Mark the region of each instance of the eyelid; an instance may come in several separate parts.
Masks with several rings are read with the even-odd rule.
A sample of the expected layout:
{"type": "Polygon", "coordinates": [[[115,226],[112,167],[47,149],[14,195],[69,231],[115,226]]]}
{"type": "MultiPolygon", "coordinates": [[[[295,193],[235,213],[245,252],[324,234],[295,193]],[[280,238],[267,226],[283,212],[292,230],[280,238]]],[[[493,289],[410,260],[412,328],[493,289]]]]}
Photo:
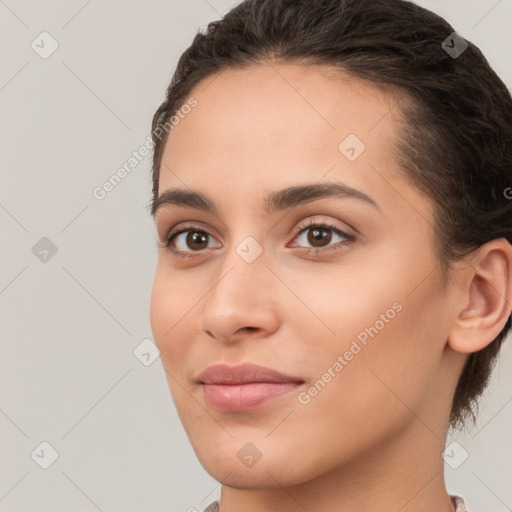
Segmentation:
{"type": "MultiPolygon", "coordinates": [[[[290,246],[302,253],[321,255],[330,251],[341,250],[341,246],[349,245],[356,241],[356,236],[334,225],[334,223],[329,221],[316,220],[309,217],[306,223],[300,223],[294,231],[292,242],[298,238],[302,233],[314,227],[327,229],[332,231],[345,240],[333,244],[329,244],[323,247],[314,247],[290,246]]],[[[202,257],[208,249],[203,249],[199,251],[178,251],[172,247],[177,236],[185,232],[192,231],[203,232],[208,236],[217,239],[208,229],[204,228],[196,221],[190,221],[185,223],[178,228],[171,228],[165,237],[163,242],[158,242],[158,247],[169,250],[175,257],[183,259],[202,257]]]]}
{"type": "MultiPolygon", "coordinates": [[[[292,238],[294,239],[304,231],[313,227],[324,227],[340,233],[348,239],[355,239],[355,236],[336,226],[328,221],[324,221],[308,218],[307,223],[299,223],[292,238]]],[[[184,232],[190,230],[195,230],[206,233],[210,236],[215,237],[210,232],[208,228],[203,228],[198,221],[187,221],[177,229],[172,228],[165,234],[162,241],[159,241],[159,244],[163,245],[167,243],[169,239],[175,237],[184,232]]],[[[351,226],[350,227],[359,233],[360,232],[351,226]]]]}
{"type": "MultiPolygon", "coordinates": [[[[157,243],[157,247],[162,249],[169,250],[175,254],[178,254],[185,251],[179,251],[175,250],[171,247],[175,240],[177,236],[185,232],[192,231],[202,232],[206,233],[210,237],[216,239],[216,237],[211,233],[210,229],[204,228],[196,221],[189,221],[188,223],[180,224],[179,228],[174,227],[169,230],[164,236],[162,241],[158,240],[157,243]]],[[[187,254],[202,254],[202,251],[187,251],[187,254]]]]}
{"type": "Polygon", "coordinates": [[[332,252],[335,253],[341,251],[344,247],[352,245],[357,239],[355,236],[343,230],[328,222],[314,221],[303,227],[299,228],[292,241],[296,240],[298,238],[305,232],[314,227],[322,229],[326,229],[331,231],[342,238],[342,240],[333,244],[329,243],[328,245],[320,247],[307,247],[296,245],[287,245],[287,247],[291,247],[299,252],[307,255],[324,256],[332,252]]]}
{"type": "Polygon", "coordinates": [[[348,240],[351,241],[356,240],[356,236],[337,226],[333,222],[329,221],[317,220],[309,218],[306,224],[299,224],[299,225],[294,236],[294,240],[296,238],[305,231],[313,227],[323,227],[331,230],[340,234],[348,240]]]}

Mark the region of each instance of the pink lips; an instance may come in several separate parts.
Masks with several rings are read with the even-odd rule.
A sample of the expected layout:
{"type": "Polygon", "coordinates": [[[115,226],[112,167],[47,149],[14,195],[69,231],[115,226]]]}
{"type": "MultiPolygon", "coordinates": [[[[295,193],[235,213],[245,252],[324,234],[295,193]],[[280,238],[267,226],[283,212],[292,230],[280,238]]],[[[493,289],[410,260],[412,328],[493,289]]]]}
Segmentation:
{"type": "Polygon", "coordinates": [[[219,364],[211,366],[197,376],[196,380],[201,384],[205,398],[209,406],[223,412],[240,412],[249,411],[292,391],[305,382],[300,378],[286,375],[277,371],[262,366],[245,363],[237,366],[230,366],[223,364],[219,364]]]}

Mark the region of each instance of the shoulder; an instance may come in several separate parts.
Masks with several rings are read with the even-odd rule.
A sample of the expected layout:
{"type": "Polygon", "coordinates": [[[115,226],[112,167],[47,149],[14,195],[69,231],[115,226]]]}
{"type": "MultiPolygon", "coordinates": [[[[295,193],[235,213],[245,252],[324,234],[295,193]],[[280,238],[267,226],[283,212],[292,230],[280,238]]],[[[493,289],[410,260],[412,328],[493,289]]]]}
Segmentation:
{"type": "MultiPolygon", "coordinates": [[[[464,501],[462,497],[455,495],[450,495],[453,501],[455,506],[455,512],[471,512],[467,508],[464,501]]],[[[205,508],[203,512],[219,512],[219,501],[214,501],[205,508]]]]}
{"type": "Polygon", "coordinates": [[[455,495],[451,495],[451,497],[455,507],[455,512],[470,512],[467,508],[464,501],[462,497],[455,495]]]}
{"type": "MultiPolygon", "coordinates": [[[[203,512],[219,512],[219,502],[218,500],[211,503],[205,508],[203,512]]],[[[459,512],[458,509],[457,512],[459,512]]]]}

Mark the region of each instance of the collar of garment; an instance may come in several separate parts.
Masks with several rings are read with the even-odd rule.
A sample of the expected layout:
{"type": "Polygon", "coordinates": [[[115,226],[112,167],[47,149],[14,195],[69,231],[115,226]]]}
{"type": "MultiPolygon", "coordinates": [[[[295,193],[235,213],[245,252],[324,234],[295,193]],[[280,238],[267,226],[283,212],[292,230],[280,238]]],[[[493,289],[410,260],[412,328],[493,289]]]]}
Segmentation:
{"type": "MultiPolygon", "coordinates": [[[[466,507],[465,503],[462,497],[455,495],[450,495],[451,498],[454,504],[455,508],[455,512],[470,512],[466,507]]],[[[219,500],[218,500],[211,503],[205,508],[203,512],[219,512],[220,508],[220,504],[219,500]]]]}

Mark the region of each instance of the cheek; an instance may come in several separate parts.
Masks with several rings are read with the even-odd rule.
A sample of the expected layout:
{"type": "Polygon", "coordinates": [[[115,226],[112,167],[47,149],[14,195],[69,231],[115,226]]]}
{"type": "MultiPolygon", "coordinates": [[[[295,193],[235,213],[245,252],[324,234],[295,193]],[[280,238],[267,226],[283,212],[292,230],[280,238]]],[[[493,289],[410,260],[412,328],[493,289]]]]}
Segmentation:
{"type": "Polygon", "coordinates": [[[185,370],[191,358],[191,348],[193,344],[189,342],[196,335],[190,327],[193,314],[192,306],[197,302],[198,298],[193,297],[191,293],[184,293],[175,279],[171,279],[167,272],[157,269],[151,294],[150,311],[150,321],[155,343],[159,349],[161,361],[176,410],[183,424],[188,425],[189,421],[193,423],[197,421],[198,412],[195,407],[186,388],[190,385],[188,381],[189,376],[185,370]]]}
{"type": "Polygon", "coordinates": [[[169,288],[166,286],[160,269],[161,265],[158,263],[152,287],[150,305],[150,322],[155,341],[158,347],[162,350],[161,346],[165,337],[165,332],[173,326],[173,305],[168,301],[172,300],[172,294],[169,293],[169,288]]]}
{"type": "MultiPolygon", "coordinates": [[[[308,446],[308,456],[328,466],[339,464],[340,454],[348,459],[367,453],[393,438],[422,416],[421,410],[425,403],[432,377],[436,370],[435,351],[428,349],[428,332],[422,332],[415,304],[403,300],[403,309],[376,334],[372,331],[361,331],[359,326],[360,318],[352,325],[350,315],[346,316],[347,331],[368,333],[366,344],[361,343],[356,336],[340,335],[337,342],[324,343],[312,358],[315,369],[309,382],[309,403],[300,402],[295,408],[295,417],[300,423],[300,430],[287,432],[290,438],[297,434],[299,445],[308,446]],[[329,450],[325,450],[325,438],[330,440],[329,450]],[[340,364],[338,356],[342,356],[344,362],[340,364]],[[348,350],[350,361],[345,355],[348,350]]],[[[385,308],[366,311],[368,321],[375,325],[376,313],[385,312],[385,308]]],[[[287,437],[283,428],[283,438],[287,437]]]]}
{"type": "Polygon", "coordinates": [[[189,291],[185,292],[177,279],[172,276],[159,264],[156,271],[151,294],[150,309],[150,322],[155,343],[160,350],[162,360],[166,369],[171,369],[179,366],[185,355],[186,348],[191,344],[186,342],[193,334],[186,331],[193,313],[193,305],[197,300],[194,293],[189,291]]]}
{"type": "Polygon", "coordinates": [[[302,344],[301,350],[307,357],[307,366],[311,383],[318,382],[318,391],[312,389],[311,407],[318,415],[321,408],[327,411],[337,428],[360,420],[359,428],[363,428],[366,421],[378,423],[377,419],[402,413],[402,419],[412,417],[409,408],[418,409],[430,385],[432,375],[437,371],[444,345],[442,322],[438,322],[443,306],[435,275],[429,279],[423,279],[432,269],[429,262],[416,262],[416,266],[404,260],[391,259],[375,259],[373,265],[350,266],[350,270],[337,267],[327,274],[325,267],[316,274],[309,274],[307,283],[315,286],[307,286],[299,280],[294,282],[294,291],[311,310],[298,319],[294,331],[302,344]],[[376,261],[387,261],[386,265],[375,265],[376,261]]]}

